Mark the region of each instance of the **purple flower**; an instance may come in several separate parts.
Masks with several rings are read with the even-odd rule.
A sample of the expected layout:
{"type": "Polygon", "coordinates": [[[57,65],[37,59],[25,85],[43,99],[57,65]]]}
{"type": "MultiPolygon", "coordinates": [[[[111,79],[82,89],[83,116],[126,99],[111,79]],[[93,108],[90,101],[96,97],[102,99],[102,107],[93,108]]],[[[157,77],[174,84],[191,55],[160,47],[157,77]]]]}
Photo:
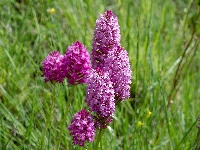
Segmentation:
{"type": "Polygon", "coordinates": [[[54,81],[62,83],[62,81],[63,81],[65,77],[62,70],[62,62],[64,57],[59,52],[55,51],[51,53],[45,58],[45,59],[42,64],[43,65],[42,72],[43,70],[43,75],[41,75],[45,77],[45,82],[51,81],[52,82],[54,81]]]}
{"type": "Polygon", "coordinates": [[[99,19],[96,21],[96,25],[94,33],[93,43],[92,54],[92,67],[93,69],[98,68],[102,68],[103,71],[109,73],[110,80],[113,82],[113,86],[115,93],[115,98],[117,103],[126,99],[130,97],[131,72],[129,60],[127,51],[123,49],[120,45],[120,26],[119,28],[117,17],[113,14],[111,10],[109,10],[104,13],[104,16],[100,15],[99,19]]]}
{"type": "Polygon", "coordinates": [[[64,62],[62,67],[66,77],[68,78],[68,82],[73,85],[84,83],[86,83],[89,76],[90,71],[91,67],[90,62],[90,56],[87,50],[83,44],[78,41],[74,43],[73,43],[71,47],[70,45],[66,51],[66,53],[64,56],[64,62]]]}
{"type": "Polygon", "coordinates": [[[115,110],[114,93],[114,91],[112,83],[110,80],[109,75],[108,73],[102,71],[101,69],[97,68],[96,70],[92,70],[90,76],[90,77],[88,80],[86,92],[86,98],[85,102],[88,104],[90,111],[92,111],[96,113],[98,117],[105,118],[109,117],[113,115],[115,110]]]}
{"type": "Polygon", "coordinates": [[[92,65],[94,66],[97,64],[95,63],[102,60],[99,57],[99,55],[106,54],[111,49],[116,46],[120,45],[120,26],[119,26],[117,17],[113,14],[111,10],[107,10],[109,11],[104,12],[104,15],[100,14],[99,19],[96,20],[96,25],[94,31],[94,35],[92,47],[92,65]]]}
{"type": "Polygon", "coordinates": [[[91,115],[87,111],[83,109],[84,110],[82,110],[78,112],[74,115],[70,125],[68,128],[70,132],[70,134],[73,138],[73,143],[77,145],[84,146],[84,145],[86,141],[91,142],[95,139],[94,138],[96,131],[94,125],[94,121],[91,115]]]}
{"type": "Polygon", "coordinates": [[[117,47],[113,48],[113,51],[109,51],[107,55],[101,56],[104,57],[102,63],[98,65],[102,68],[104,72],[108,72],[110,78],[113,83],[113,87],[115,92],[115,96],[116,102],[122,101],[130,97],[130,93],[131,75],[132,71],[131,71],[128,54],[126,50],[125,50],[120,46],[115,46],[117,47]]]}
{"type": "Polygon", "coordinates": [[[197,128],[200,130],[200,116],[198,119],[199,124],[198,124],[197,128]]]}

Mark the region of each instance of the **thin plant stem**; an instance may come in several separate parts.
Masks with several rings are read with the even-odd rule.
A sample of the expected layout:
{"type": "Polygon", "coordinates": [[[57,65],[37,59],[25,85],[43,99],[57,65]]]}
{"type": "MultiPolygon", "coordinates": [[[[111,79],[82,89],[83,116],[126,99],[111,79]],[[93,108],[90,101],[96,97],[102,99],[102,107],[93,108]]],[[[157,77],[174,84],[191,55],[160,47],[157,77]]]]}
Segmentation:
{"type": "Polygon", "coordinates": [[[58,140],[56,145],[56,149],[59,150],[60,145],[61,141],[61,138],[62,132],[65,126],[65,122],[66,122],[69,110],[69,107],[71,102],[73,98],[75,86],[72,86],[72,88],[70,92],[69,98],[67,102],[67,103],[64,113],[63,119],[62,119],[60,131],[58,136],[58,140]]]}
{"type": "MultiPolygon", "coordinates": [[[[98,150],[99,148],[99,144],[101,140],[102,134],[102,129],[101,127],[98,131],[97,135],[96,136],[97,138],[95,142],[94,150],[98,150]]],[[[102,146],[102,145],[101,144],[101,146],[102,146]]]]}
{"type": "MultiPolygon", "coordinates": [[[[171,101],[175,96],[177,92],[178,88],[177,90],[177,87],[181,74],[182,71],[184,66],[183,61],[185,58],[186,57],[187,59],[186,53],[193,40],[195,36],[196,31],[196,27],[197,23],[196,23],[194,27],[194,29],[192,33],[192,35],[182,54],[180,62],[178,64],[177,70],[176,70],[173,83],[173,86],[170,93],[168,97],[168,101],[167,108],[169,109],[171,105],[171,101]]],[[[196,21],[197,22],[197,21],[200,16],[200,11],[199,11],[196,21]]]]}
{"type": "MultiPolygon", "coordinates": [[[[194,51],[190,59],[190,61],[188,57],[187,59],[189,62],[187,66],[185,68],[188,70],[190,67],[192,63],[192,60],[194,60],[195,55],[198,49],[199,42],[197,41],[194,46],[191,50],[190,52],[194,51]]],[[[174,91],[174,97],[176,95],[178,91],[180,86],[180,82],[178,82],[175,90],[174,91]]],[[[182,78],[184,78],[186,73],[185,71],[182,75],[182,78]]],[[[190,55],[189,53],[188,56],[190,55]]]]}
{"type": "Polygon", "coordinates": [[[44,145],[44,141],[47,130],[50,129],[51,125],[51,121],[53,113],[55,101],[55,83],[53,89],[52,103],[50,109],[50,113],[48,114],[46,123],[46,127],[43,133],[42,137],[40,150],[43,150],[44,148],[43,149],[44,145]]]}
{"type": "Polygon", "coordinates": [[[188,20],[189,12],[190,12],[194,1],[192,0],[191,1],[191,2],[188,7],[185,20],[184,22],[183,31],[183,38],[184,46],[186,44],[185,37],[185,30],[186,24],[188,20]]]}
{"type": "MultiPolygon", "coordinates": [[[[137,23],[136,21],[137,25],[137,41],[136,56],[136,67],[135,65],[136,69],[135,73],[136,71],[135,77],[136,75],[135,85],[136,83],[135,90],[135,98],[137,101],[138,96],[137,92],[138,94],[138,82],[139,70],[138,65],[139,67],[139,56],[140,42],[140,33],[139,29],[140,25],[139,23],[139,19],[137,19],[137,23]]],[[[139,6],[137,15],[138,17],[136,18],[141,18],[140,17],[140,8],[139,6]]],[[[140,4],[140,1],[139,2],[140,4]]]]}
{"type": "MultiPolygon", "coordinates": [[[[102,139],[103,133],[101,133],[100,142],[100,146],[101,150],[102,150],[102,139]]],[[[103,132],[103,131],[102,130],[102,132],[103,132]]]]}

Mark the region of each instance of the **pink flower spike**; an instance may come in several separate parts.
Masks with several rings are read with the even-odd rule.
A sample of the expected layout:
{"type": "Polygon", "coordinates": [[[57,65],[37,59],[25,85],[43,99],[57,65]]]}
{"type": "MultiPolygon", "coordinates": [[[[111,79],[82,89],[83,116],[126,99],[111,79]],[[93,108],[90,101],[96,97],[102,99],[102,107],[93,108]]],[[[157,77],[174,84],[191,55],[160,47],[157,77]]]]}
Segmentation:
{"type": "Polygon", "coordinates": [[[45,77],[45,82],[51,81],[51,82],[55,81],[61,83],[62,83],[65,77],[63,73],[62,66],[61,68],[64,56],[59,53],[60,52],[55,51],[51,53],[44,59],[44,60],[42,64],[43,65],[42,72],[44,73],[41,75],[45,77]]]}
{"type": "Polygon", "coordinates": [[[115,108],[114,92],[113,85],[108,74],[99,68],[95,69],[97,70],[92,70],[89,78],[88,81],[86,92],[86,98],[85,102],[88,104],[90,111],[92,111],[96,113],[98,117],[102,118],[106,118],[111,116],[114,114],[115,108]]]}
{"type": "Polygon", "coordinates": [[[115,96],[116,102],[123,101],[128,98],[130,97],[130,91],[131,77],[132,72],[131,69],[128,54],[126,50],[120,46],[116,46],[118,47],[113,48],[113,51],[109,51],[107,55],[105,56],[104,57],[103,63],[101,65],[104,71],[109,73],[109,76],[110,78],[113,83],[113,87],[115,92],[115,96]]]}
{"type": "Polygon", "coordinates": [[[85,142],[90,142],[94,141],[94,137],[95,137],[96,130],[94,126],[94,121],[90,113],[83,109],[84,110],[82,110],[78,112],[74,115],[70,125],[68,128],[68,129],[70,132],[71,137],[72,135],[73,143],[76,145],[84,146],[85,142]]]}
{"type": "Polygon", "coordinates": [[[96,20],[96,25],[94,30],[94,34],[92,48],[92,65],[96,66],[96,60],[98,63],[99,55],[105,54],[113,48],[113,47],[121,45],[120,44],[120,37],[121,39],[120,30],[120,26],[119,26],[117,17],[113,14],[111,10],[109,10],[105,12],[104,11],[104,15],[100,14],[99,17],[100,18],[96,20]]]}
{"type": "Polygon", "coordinates": [[[90,71],[91,67],[90,62],[90,56],[87,50],[83,44],[78,41],[69,46],[67,50],[66,49],[66,53],[64,56],[64,62],[62,67],[65,75],[68,79],[69,84],[75,85],[78,84],[86,83],[89,76],[90,71]]]}

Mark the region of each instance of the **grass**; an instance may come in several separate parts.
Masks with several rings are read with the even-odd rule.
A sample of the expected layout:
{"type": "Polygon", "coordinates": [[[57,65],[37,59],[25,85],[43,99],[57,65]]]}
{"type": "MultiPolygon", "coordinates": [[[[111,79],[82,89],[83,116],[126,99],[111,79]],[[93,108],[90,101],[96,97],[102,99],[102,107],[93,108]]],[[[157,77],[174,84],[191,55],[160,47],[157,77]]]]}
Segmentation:
{"type": "MultiPolygon", "coordinates": [[[[72,102],[67,111],[69,111],[66,122],[62,123],[67,106],[69,94],[72,89],[64,84],[57,84],[55,94],[53,94],[54,88],[51,84],[45,83],[41,75],[41,63],[50,51],[57,50],[64,55],[66,48],[77,40],[81,41],[91,53],[93,32],[97,16],[110,8],[118,17],[121,33],[121,45],[128,51],[132,70],[131,98],[122,103],[116,108],[114,121],[110,124],[110,128],[106,129],[100,142],[103,149],[121,149],[125,150],[134,149],[159,149],[163,150],[174,149],[195,149],[196,145],[197,129],[196,127],[199,114],[200,98],[200,54],[199,49],[200,25],[196,21],[200,12],[198,3],[192,0],[186,1],[159,0],[155,1],[137,0],[133,1],[129,0],[125,1],[120,0],[100,1],[84,0],[76,1],[70,0],[66,1],[62,0],[57,1],[49,0],[45,1],[33,0],[27,0],[19,2],[16,0],[2,0],[0,3],[0,9],[1,13],[0,20],[0,149],[56,149],[60,143],[60,149],[85,149],[73,145],[67,129],[74,113],[75,113],[85,106],[85,85],[80,85],[76,87],[72,102]],[[54,7],[55,14],[49,14],[47,10],[54,7]],[[147,108],[151,111],[152,115],[147,119],[147,108]],[[143,126],[137,126],[138,121],[142,121],[143,126]],[[53,113],[47,126],[49,114],[53,113]],[[52,100],[56,100],[52,109],[52,100]],[[66,125],[62,128],[62,124],[66,125]]],[[[85,146],[89,149],[93,149],[93,142],[85,146]]]]}

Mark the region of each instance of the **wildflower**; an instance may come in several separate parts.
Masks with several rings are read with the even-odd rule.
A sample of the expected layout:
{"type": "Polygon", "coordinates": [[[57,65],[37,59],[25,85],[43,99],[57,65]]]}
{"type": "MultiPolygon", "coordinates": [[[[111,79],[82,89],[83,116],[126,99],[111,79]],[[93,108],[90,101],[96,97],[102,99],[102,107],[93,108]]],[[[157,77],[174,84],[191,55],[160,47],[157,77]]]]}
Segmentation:
{"type": "Polygon", "coordinates": [[[47,92],[46,95],[47,97],[51,97],[52,95],[51,96],[52,93],[51,92],[47,92]]]}
{"type": "Polygon", "coordinates": [[[120,103],[118,102],[123,101],[131,96],[130,95],[131,73],[131,72],[129,60],[127,51],[123,49],[120,45],[120,28],[118,24],[118,20],[116,16],[113,14],[111,10],[109,10],[104,13],[104,16],[100,15],[99,19],[97,19],[94,33],[92,53],[92,67],[93,69],[101,67],[104,72],[108,72],[110,78],[113,83],[113,87],[115,92],[116,103],[120,103]]]}
{"type": "Polygon", "coordinates": [[[151,116],[152,112],[148,110],[147,111],[147,118],[149,118],[151,116]]]}
{"type": "Polygon", "coordinates": [[[118,46],[114,48],[114,51],[109,51],[107,56],[104,58],[104,62],[101,64],[103,69],[103,70],[108,72],[111,80],[113,82],[113,86],[115,93],[116,102],[124,101],[125,99],[130,97],[130,93],[131,75],[132,72],[131,72],[129,60],[127,51],[122,48],[121,46],[118,46]]]}
{"type": "Polygon", "coordinates": [[[114,95],[114,91],[112,83],[110,80],[108,73],[104,72],[99,68],[95,69],[97,70],[92,69],[90,76],[90,77],[88,80],[86,92],[86,98],[85,102],[88,104],[90,111],[92,111],[96,113],[98,117],[102,118],[106,118],[111,116],[114,114],[115,108],[114,95]]]}
{"type": "Polygon", "coordinates": [[[54,14],[55,13],[55,9],[53,8],[49,9],[46,11],[51,14],[54,14]]]}
{"type": "Polygon", "coordinates": [[[66,49],[66,54],[64,55],[63,70],[65,74],[65,75],[68,79],[68,82],[73,85],[77,84],[86,83],[89,76],[90,71],[91,67],[90,62],[90,57],[88,52],[84,45],[78,41],[69,46],[67,50],[66,49]]]}
{"type": "Polygon", "coordinates": [[[64,57],[59,52],[55,51],[51,53],[50,53],[45,59],[42,64],[43,66],[42,70],[43,72],[42,76],[46,77],[45,78],[45,82],[51,81],[51,82],[55,81],[60,83],[64,80],[65,76],[64,77],[63,71],[61,65],[62,67],[62,62],[64,57]]]}
{"type": "Polygon", "coordinates": [[[138,127],[144,126],[144,123],[140,121],[138,121],[137,124],[138,127]]]}
{"type": "Polygon", "coordinates": [[[115,92],[115,98],[117,103],[121,101],[124,101],[125,99],[130,97],[130,92],[131,76],[132,70],[131,72],[130,65],[127,51],[125,50],[120,46],[117,46],[113,48],[113,51],[110,51],[106,54],[101,55],[102,59],[101,58],[101,63],[98,64],[99,68],[100,66],[104,72],[108,72],[110,78],[113,83],[113,87],[115,92]]]}
{"type": "Polygon", "coordinates": [[[95,139],[94,138],[96,131],[94,125],[94,121],[90,113],[83,109],[84,110],[82,110],[78,112],[74,115],[70,125],[68,128],[68,129],[70,132],[70,134],[73,138],[73,143],[77,145],[84,146],[85,142],[91,142],[95,139]]]}
{"type": "Polygon", "coordinates": [[[100,14],[99,19],[96,20],[96,25],[94,30],[94,34],[92,48],[92,63],[93,67],[97,67],[96,66],[101,59],[99,56],[100,56],[103,54],[105,54],[112,49],[112,48],[120,45],[120,37],[121,39],[120,32],[120,26],[119,26],[117,17],[113,14],[111,10],[107,10],[109,11],[104,12],[104,15],[100,14]]]}

